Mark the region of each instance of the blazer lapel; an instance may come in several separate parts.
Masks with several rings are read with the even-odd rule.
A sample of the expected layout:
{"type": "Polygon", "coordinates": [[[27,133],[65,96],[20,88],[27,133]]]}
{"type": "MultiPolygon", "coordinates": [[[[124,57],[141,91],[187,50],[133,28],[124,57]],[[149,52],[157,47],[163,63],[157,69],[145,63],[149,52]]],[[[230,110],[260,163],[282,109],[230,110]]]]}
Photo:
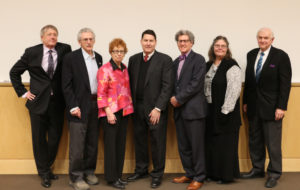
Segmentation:
{"type": "Polygon", "coordinates": [[[145,85],[146,87],[146,83],[147,84],[149,80],[153,69],[155,68],[157,61],[158,57],[157,59],[157,55],[156,50],[151,58],[151,60],[145,64],[149,64],[149,65],[146,76],[145,81],[144,87],[145,85]]]}
{"type": "Polygon", "coordinates": [[[274,51],[273,52],[273,47],[271,47],[270,51],[266,60],[261,70],[260,77],[261,78],[263,76],[264,72],[266,69],[264,68],[266,68],[270,65],[272,57],[272,55],[274,51]]]}
{"type": "Polygon", "coordinates": [[[83,56],[82,51],[80,48],[78,51],[77,49],[78,53],[78,58],[77,60],[79,63],[78,62],[79,66],[79,70],[82,74],[83,80],[89,90],[91,91],[90,86],[88,75],[88,73],[85,61],[83,56]]]}
{"type": "MultiPolygon", "coordinates": [[[[183,64],[180,74],[178,81],[180,81],[183,75],[183,74],[188,66],[192,59],[191,58],[193,55],[194,53],[191,49],[191,51],[187,57],[186,58],[183,64]]],[[[177,68],[178,70],[178,67],[177,68]]],[[[177,73],[177,70],[176,71],[177,73]]]]}
{"type": "Polygon", "coordinates": [[[143,58],[143,53],[140,53],[136,58],[136,60],[133,60],[134,68],[135,72],[132,73],[136,76],[133,77],[137,80],[134,81],[134,90],[135,88],[134,92],[135,91],[134,93],[136,93],[137,86],[139,74],[140,65],[143,58]]]}

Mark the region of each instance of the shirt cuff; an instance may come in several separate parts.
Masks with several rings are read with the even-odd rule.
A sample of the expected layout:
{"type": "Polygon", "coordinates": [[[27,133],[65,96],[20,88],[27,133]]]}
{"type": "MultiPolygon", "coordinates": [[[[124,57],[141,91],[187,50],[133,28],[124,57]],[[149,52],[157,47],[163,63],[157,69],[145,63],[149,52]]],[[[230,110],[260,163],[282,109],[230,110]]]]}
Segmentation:
{"type": "Polygon", "coordinates": [[[27,92],[23,94],[22,97],[22,98],[26,98],[28,92],[27,92]]]}
{"type": "Polygon", "coordinates": [[[77,107],[79,106],[73,108],[70,110],[70,114],[71,113],[80,107],[77,107]]]}
{"type": "Polygon", "coordinates": [[[155,109],[160,112],[161,112],[161,109],[160,109],[156,107],[153,109],[155,109]]]}

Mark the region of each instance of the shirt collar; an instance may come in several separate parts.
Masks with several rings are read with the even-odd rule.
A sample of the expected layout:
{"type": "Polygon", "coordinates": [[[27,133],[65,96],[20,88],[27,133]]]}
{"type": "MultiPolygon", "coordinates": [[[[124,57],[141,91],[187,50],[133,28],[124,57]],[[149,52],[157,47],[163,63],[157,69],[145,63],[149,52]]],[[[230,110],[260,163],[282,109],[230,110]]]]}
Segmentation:
{"type": "MultiPolygon", "coordinates": [[[[153,55],[155,53],[155,49],[152,53],[148,54],[148,56],[147,60],[151,60],[150,59],[153,55]]],[[[143,59],[146,55],[143,51],[143,59]]]]}
{"type": "Polygon", "coordinates": [[[114,63],[113,59],[110,59],[110,62],[114,71],[118,69],[122,71],[126,68],[122,62],[121,64],[121,68],[119,68],[115,62],[114,63]]]}
{"type": "Polygon", "coordinates": [[[49,50],[52,50],[53,53],[57,53],[55,49],[56,48],[49,49],[47,46],[43,45],[43,53],[45,54],[49,52],[49,50]]]}
{"type": "Polygon", "coordinates": [[[258,53],[260,56],[261,52],[264,52],[264,55],[268,55],[272,46],[270,46],[267,50],[263,51],[260,49],[258,53]]]}
{"type": "MultiPolygon", "coordinates": [[[[185,55],[185,58],[187,58],[190,53],[192,50],[192,48],[190,51],[183,55],[185,55]]],[[[181,54],[179,57],[182,56],[181,54]]]]}
{"type": "Polygon", "coordinates": [[[85,60],[90,57],[93,59],[95,58],[95,54],[93,50],[93,55],[91,56],[82,48],[81,48],[83,56],[85,60]]]}

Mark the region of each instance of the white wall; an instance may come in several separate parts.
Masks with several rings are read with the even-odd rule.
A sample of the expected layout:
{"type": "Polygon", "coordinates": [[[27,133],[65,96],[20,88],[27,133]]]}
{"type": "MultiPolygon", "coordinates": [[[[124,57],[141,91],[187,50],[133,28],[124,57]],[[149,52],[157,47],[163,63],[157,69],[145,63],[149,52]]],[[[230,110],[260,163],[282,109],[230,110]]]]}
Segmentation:
{"type": "MultiPolygon", "coordinates": [[[[174,60],[179,54],[173,35],[180,29],[189,29],[195,34],[196,40],[193,49],[207,58],[208,49],[212,42],[213,38],[220,34],[227,36],[234,56],[244,71],[246,66],[246,53],[253,48],[257,47],[256,38],[256,33],[259,28],[267,26],[273,29],[275,36],[274,46],[284,50],[289,54],[292,63],[293,75],[292,82],[300,82],[300,65],[296,63],[300,61],[299,49],[300,41],[298,36],[300,32],[300,0],[294,0],[179,0],[88,0],[84,1],[74,0],[53,0],[49,1],[41,0],[0,0],[0,10],[1,38],[0,53],[1,57],[0,82],[9,81],[9,70],[24,52],[25,48],[40,43],[39,31],[45,24],[53,24],[59,28],[59,41],[71,44],[73,50],[79,47],[75,37],[79,29],[86,26],[92,28],[96,34],[95,50],[103,56],[106,63],[109,59],[108,44],[114,37],[122,37],[128,45],[129,51],[123,62],[127,63],[129,56],[141,51],[140,42],[141,33],[146,29],[154,29],[158,38],[157,50],[169,54],[174,60]]],[[[25,74],[22,81],[29,81],[29,76],[25,74]]]]}

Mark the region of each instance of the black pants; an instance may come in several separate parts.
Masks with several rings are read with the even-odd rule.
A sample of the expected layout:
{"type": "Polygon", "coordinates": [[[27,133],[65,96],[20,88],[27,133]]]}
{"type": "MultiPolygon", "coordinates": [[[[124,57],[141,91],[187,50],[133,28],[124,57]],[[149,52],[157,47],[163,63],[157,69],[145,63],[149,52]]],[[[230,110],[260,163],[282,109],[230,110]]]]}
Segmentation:
{"type": "Polygon", "coordinates": [[[116,124],[109,124],[106,117],[101,118],[101,124],[103,125],[104,137],[104,172],[105,178],[110,184],[110,182],[114,182],[120,178],[122,177],[122,173],[123,169],[125,153],[126,137],[126,133],[128,121],[128,116],[123,116],[123,110],[121,110],[117,112],[116,111],[115,115],[117,119],[116,124]]]}
{"type": "Polygon", "coordinates": [[[93,100],[91,105],[92,105],[88,115],[88,119],[87,123],[75,122],[69,122],[70,143],[69,148],[69,173],[71,181],[73,182],[84,179],[84,175],[93,174],[96,168],[98,148],[99,125],[97,104],[96,100],[93,100]]]}
{"type": "Polygon", "coordinates": [[[190,178],[196,181],[200,182],[204,181],[205,177],[206,177],[205,172],[205,149],[204,145],[205,137],[205,119],[186,120],[180,115],[175,119],[177,137],[179,153],[183,167],[186,173],[186,177],[190,178]]]}
{"type": "Polygon", "coordinates": [[[282,120],[276,121],[267,121],[260,118],[259,116],[255,115],[253,119],[249,121],[249,143],[250,157],[253,165],[253,169],[261,172],[264,171],[266,155],[265,147],[267,147],[268,152],[270,161],[267,170],[268,176],[276,178],[280,178],[282,171],[282,152],[281,148],[282,130],[282,120]]]}
{"type": "Polygon", "coordinates": [[[32,133],[33,151],[36,165],[38,173],[41,177],[43,177],[51,172],[50,168],[55,160],[61,136],[64,119],[64,109],[56,104],[55,100],[51,99],[49,103],[49,106],[45,114],[37,114],[30,112],[31,125],[32,129],[32,133]]]}
{"type": "Polygon", "coordinates": [[[167,119],[167,113],[161,113],[159,124],[156,126],[150,126],[149,121],[149,117],[145,116],[144,106],[142,102],[137,102],[135,109],[133,121],[134,121],[134,128],[135,150],[135,154],[136,164],[135,173],[148,173],[149,160],[148,139],[148,132],[150,131],[151,152],[152,154],[153,169],[150,174],[153,177],[159,177],[163,176],[164,172],[165,165],[166,143],[167,119]]]}

